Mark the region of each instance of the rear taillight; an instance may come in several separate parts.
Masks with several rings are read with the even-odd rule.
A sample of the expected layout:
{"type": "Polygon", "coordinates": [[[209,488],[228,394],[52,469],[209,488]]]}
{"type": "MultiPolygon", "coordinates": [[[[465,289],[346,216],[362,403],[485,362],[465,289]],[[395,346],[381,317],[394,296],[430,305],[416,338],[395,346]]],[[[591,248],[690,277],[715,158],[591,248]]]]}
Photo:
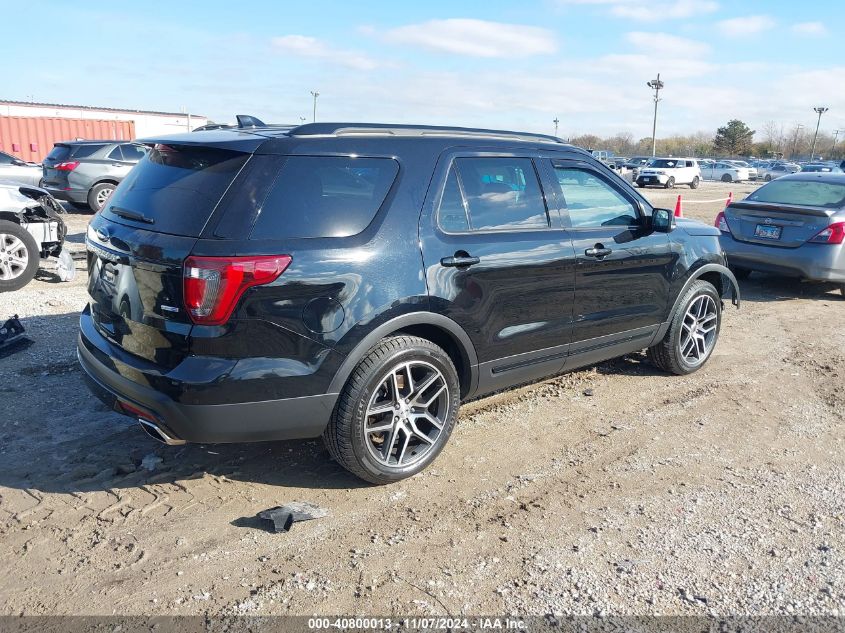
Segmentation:
{"type": "Polygon", "coordinates": [[[225,323],[231,315],[239,299],[248,288],[273,282],[281,275],[291,262],[291,257],[287,255],[273,256],[213,257],[192,256],[185,259],[183,271],[183,301],[188,314],[194,323],[205,325],[219,325],[225,323]]]}
{"type": "Polygon", "coordinates": [[[719,212],[716,217],[714,224],[720,231],[726,233],[730,233],[730,229],[724,212],[719,212]]]}
{"type": "Polygon", "coordinates": [[[72,171],[79,165],[79,161],[65,161],[67,162],[62,162],[55,165],[54,168],[59,171],[65,171],[69,172],[72,171]]]}
{"type": "Polygon", "coordinates": [[[821,243],[835,245],[843,244],[845,241],[845,222],[838,222],[830,225],[808,241],[814,243],[821,243]]]}

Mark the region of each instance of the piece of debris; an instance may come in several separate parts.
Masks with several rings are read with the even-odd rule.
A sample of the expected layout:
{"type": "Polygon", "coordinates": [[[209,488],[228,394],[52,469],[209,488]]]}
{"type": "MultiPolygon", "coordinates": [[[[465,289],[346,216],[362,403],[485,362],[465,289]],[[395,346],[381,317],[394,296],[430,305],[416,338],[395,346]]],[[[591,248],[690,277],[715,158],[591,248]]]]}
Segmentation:
{"type": "Polygon", "coordinates": [[[162,463],[162,458],[154,453],[150,453],[145,456],[141,461],[141,467],[148,471],[154,471],[160,463],[162,463]]]}
{"type": "Polygon", "coordinates": [[[0,327],[0,358],[7,356],[16,351],[32,344],[35,341],[24,335],[25,329],[19,320],[19,316],[16,314],[4,322],[0,327]]]}
{"type": "Polygon", "coordinates": [[[583,391],[583,395],[589,397],[593,396],[594,394],[594,392],[592,388],[588,388],[583,391]]]}
{"type": "Polygon", "coordinates": [[[271,523],[273,532],[287,532],[294,522],[306,521],[320,518],[328,516],[329,512],[325,509],[308,502],[292,502],[285,505],[272,508],[259,512],[258,517],[271,523]]]}

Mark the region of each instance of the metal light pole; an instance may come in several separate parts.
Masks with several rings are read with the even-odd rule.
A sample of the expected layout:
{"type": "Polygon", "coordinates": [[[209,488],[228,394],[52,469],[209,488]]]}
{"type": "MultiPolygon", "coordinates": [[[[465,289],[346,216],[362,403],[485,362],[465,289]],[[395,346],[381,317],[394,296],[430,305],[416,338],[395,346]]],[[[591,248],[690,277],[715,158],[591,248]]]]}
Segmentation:
{"type": "Polygon", "coordinates": [[[803,124],[798,124],[795,132],[792,152],[790,158],[794,160],[797,146],[798,137],[801,129],[804,127],[803,124]]]}
{"type": "Polygon", "coordinates": [[[558,135],[558,130],[559,120],[556,116],[553,121],[554,125],[554,136],[557,137],[558,135]]]}
{"type": "Polygon", "coordinates": [[[659,91],[664,88],[664,83],[660,79],[660,75],[658,72],[656,79],[647,82],[647,86],[654,90],[654,114],[653,123],[652,146],[652,156],[656,156],[656,127],[659,97],[659,91]]]}
{"type": "Polygon", "coordinates": [[[317,102],[317,98],[319,97],[320,93],[316,91],[310,91],[311,96],[312,94],[313,100],[313,122],[316,122],[317,102]]]}
{"type": "Polygon", "coordinates": [[[820,123],[821,116],[830,109],[826,107],[815,107],[814,110],[818,115],[817,124],[815,131],[814,137],[811,150],[811,162],[814,158],[814,152],[816,144],[820,123]]]}

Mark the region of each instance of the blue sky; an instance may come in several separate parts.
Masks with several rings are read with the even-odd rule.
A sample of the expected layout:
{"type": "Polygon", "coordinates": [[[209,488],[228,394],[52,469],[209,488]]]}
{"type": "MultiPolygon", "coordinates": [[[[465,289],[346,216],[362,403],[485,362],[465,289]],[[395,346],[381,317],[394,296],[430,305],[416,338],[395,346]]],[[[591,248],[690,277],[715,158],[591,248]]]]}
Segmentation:
{"type": "Polygon", "coordinates": [[[9,0],[1,6],[15,36],[0,39],[2,99],[178,111],[183,107],[220,121],[231,121],[235,113],[252,113],[267,121],[293,123],[311,116],[311,90],[319,90],[318,120],[410,122],[518,129],[552,133],[554,117],[559,117],[561,135],[632,133],[636,139],[651,134],[652,103],[645,82],[659,72],[665,83],[658,136],[713,130],[731,118],[740,118],[759,130],[768,120],[789,127],[815,124],[814,105],[829,106],[821,129],[845,128],[845,1],[796,2],[792,0],[569,0],[378,2],[329,2],[324,0],[217,2],[128,2],[9,0]]]}

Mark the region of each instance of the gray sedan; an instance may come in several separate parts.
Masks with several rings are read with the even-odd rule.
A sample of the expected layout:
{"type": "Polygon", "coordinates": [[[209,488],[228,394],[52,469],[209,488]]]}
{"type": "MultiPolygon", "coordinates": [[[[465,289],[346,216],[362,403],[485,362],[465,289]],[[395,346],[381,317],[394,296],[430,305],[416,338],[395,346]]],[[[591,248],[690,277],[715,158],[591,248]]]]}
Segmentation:
{"type": "Polygon", "coordinates": [[[41,165],[26,162],[12,155],[0,151],[0,183],[13,184],[20,184],[34,186],[38,186],[42,176],[42,169],[41,165]]]}
{"type": "Polygon", "coordinates": [[[737,277],[747,277],[753,270],[798,277],[810,280],[836,283],[845,296],[845,174],[823,173],[798,173],[781,177],[766,184],[741,201],[734,202],[716,217],[716,225],[721,231],[721,244],[737,277]]]}

